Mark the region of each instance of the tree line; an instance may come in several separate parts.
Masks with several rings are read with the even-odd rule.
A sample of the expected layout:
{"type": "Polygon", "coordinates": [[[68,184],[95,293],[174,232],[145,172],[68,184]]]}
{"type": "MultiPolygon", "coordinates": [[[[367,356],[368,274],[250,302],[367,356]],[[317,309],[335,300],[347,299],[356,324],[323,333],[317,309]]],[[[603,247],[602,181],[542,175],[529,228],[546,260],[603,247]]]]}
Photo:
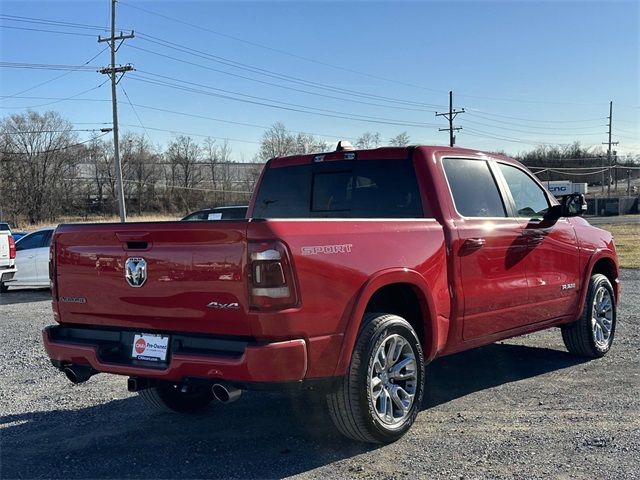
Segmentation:
{"type": "MultiPolygon", "coordinates": [[[[117,213],[117,185],[113,156],[113,144],[108,131],[101,134],[94,132],[88,140],[82,141],[72,123],[54,111],[42,113],[30,111],[25,113],[9,115],[0,121],[0,219],[8,219],[15,223],[54,221],[62,215],[112,215],[117,213]]],[[[146,134],[128,131],[121,135],[119,145],[127,212],[138,214],[166,214],[183,215],[198,208],[247,203],[264,164],[268,159],[278,156],[326,151],[332,149],[328,142],[309,134],[292,132],[281,123],[276,123],[261,136],[259,149],[252,162],[236,161],[229,143],[208,137],[199,142],[189,135],[180,135],[171,139],[166,146],[153,145],[146,134]]],[[[365,132],[354,144],[360,148],[372,148],[381,145],[380,133],[365,132]]],[[[402,133],[392,140],[393,145],[409,144],[408,134],[402,133]]]]}
{"type": "MultiPolygon", "coordinates": [[[[86,216],[91,215],[112,215],[117,213],[117,195],[113,156],[113,145],[109,132],[93,132],[89,140],[81,140],[73,124],[55,111],[41,113],[29,111],[7,116],[0,120],[0,220],[8,220],[18,224],[55,221],[62,215],[86,216]]],[[[234,153],[229,143],[208,137],[199,142],[187,134],[173,137],[165,146],[153,145],[146,134],[126,132],[119,138],[125,197],[129,213],[183,215],[198,208],[247,203],[264,164],[268,159],[279,156],[331,151],[336,147],[324,139],[306,133],[291,131],[281,123],[276,123],[261,136],[258,150],[251,162],[234,160],[234,153]]],[[[602,165],[603,151],[590,151],[577,143],[570,146],[540,147],[519,155],[521,161],[534,167],[555,168],[602,165]]],[[[406,131],[384,142],[379,132],[365,132],[354,140],[354,146],[363,149],[385,145],[406,146],[412,142],[406,131]]],[[[563,179],[562,174],[548,171],[540,175],[543,180],[563,179]]],[[[584,178],[576,176],[575,181],[595,182],[600,176],[585,174],[584,178]]]]}

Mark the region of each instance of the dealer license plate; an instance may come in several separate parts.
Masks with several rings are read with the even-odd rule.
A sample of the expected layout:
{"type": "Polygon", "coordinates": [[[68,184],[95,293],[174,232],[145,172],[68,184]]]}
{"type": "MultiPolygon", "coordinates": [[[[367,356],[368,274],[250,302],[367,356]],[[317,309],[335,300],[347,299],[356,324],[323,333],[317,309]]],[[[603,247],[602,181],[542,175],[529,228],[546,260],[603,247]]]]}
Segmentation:
{"type": "Polygon", "coordinates": [[[166,361],[169,342],[169,336],[165,336],[154,334],[148,334],[143,333],[134,335],[131,357],[135,359],[158,362],[162,362],[166,361]]]}

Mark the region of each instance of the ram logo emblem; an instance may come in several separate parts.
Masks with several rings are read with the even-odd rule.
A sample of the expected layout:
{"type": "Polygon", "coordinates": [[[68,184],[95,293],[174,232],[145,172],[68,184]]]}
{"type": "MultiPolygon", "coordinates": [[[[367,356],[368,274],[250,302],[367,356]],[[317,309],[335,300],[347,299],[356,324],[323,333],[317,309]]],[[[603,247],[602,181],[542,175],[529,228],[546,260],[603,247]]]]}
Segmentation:
{"type": "Polygon", "coordinates": [[[145,282],[147,278],[147,265],[146,261],[142,258],[138,257],[133,257],[127,259],[125,263],[125,277],[130,286],[135,287],[141,287],[145,282]]]}

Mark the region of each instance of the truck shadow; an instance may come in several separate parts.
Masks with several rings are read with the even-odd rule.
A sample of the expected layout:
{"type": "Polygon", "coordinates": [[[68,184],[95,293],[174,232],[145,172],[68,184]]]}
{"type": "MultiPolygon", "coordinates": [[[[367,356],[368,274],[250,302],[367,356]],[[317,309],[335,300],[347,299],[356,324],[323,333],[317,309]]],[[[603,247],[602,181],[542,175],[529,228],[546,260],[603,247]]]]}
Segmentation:
{"type": "Polygon", "coordinates": [[[49,289],[13,288],[9,288],[8,292],[0,294],[0,305],[8,305],[30,303],[44,301],[51,301],[51,293],[49,289]]]}
{"type": "MultiPolygon", "coordinates": [[[[238,403],[223,406],[214,404],[205,415],[176,415],[151,413],[136,395],[81,409],[32,412],[0,417],[2,436],[1,462],[5,478],[267,478],[282,477],[304,472],[379,448],[395,448],[355,443],[341,437],[330,421],[320,395],[277,392],[246,392],[238,403]]],[[[582,361],[563,352],[515,345],[497,344],[437,360],[428,367],[428,384],[425,407],[434,407],[477,391],[576,365],[582,361]]],[[[63,397],[89,395],[90,391],[84,386],[66,386],[63,397]]]]}
{"type": "Polygon", "coordinates": [[[508,383],[533,377],[584,363],[589,359],[577,357],[565,351],[511,344],[492,344],[483,347],[437,359],[427,366],[426,376],[427,380],[425,395],[424,408],[430,408],[478,391],[508,383]]]}

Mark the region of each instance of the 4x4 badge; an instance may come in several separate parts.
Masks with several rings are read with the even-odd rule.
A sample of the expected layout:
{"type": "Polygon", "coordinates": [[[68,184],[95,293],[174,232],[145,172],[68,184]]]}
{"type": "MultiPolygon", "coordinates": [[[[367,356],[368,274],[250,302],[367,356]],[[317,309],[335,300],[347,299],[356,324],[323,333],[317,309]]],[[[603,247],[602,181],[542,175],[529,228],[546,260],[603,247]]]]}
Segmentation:
{"type": "Polygon", "coordinates": [[[138,257],[133,257],[127,259],[125,263],[125,277],[130,286],[135,287],[141,287],[145,283],[147,276],[147,265],[146,261],[142,258],[138,257]]]}
{"type": "Polygon", "coordinates": [[[207,305],[207,307],[217,309],[239,309],[239,305],[237,302],[229,303],[224,303],[213,301],[207,305]]]}

